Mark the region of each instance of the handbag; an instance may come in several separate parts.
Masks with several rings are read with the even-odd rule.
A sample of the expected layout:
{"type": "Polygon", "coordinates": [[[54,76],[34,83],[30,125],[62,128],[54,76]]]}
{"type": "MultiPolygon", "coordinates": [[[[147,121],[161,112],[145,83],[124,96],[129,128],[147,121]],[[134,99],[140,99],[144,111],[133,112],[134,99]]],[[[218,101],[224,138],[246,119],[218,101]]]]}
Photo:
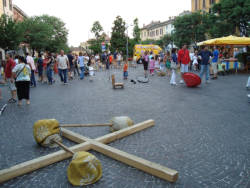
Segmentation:
{"type": "Polygon", "coordinates": [[[25,64],[22,69],[16,74],[15,80],[15,82],[17,78],[24,69],[26,66],[25,64]]]}
{"type": "Polygon", "coordinates": [[[177,64],[173,61],[171,61],[171,69],[177,69],[177,64]]]}

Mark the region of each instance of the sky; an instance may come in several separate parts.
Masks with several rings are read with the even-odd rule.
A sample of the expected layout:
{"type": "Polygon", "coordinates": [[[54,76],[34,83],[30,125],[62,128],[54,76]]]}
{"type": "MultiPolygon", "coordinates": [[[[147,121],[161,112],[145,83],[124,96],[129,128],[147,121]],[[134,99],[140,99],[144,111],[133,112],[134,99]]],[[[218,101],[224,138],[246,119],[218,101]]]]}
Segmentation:
{"type": "MultiPolygon", "coordinates": [[[[69,32],[68,39],[68,45],[78,47],[80,43],[86,41],[94,36],[90,31],[92,26],[95,21],[99,21],[107,34],[111,35],[112,27],[116,16],[120,15],[128,25],[132,25],[134,19],[138,18],[140,28],[144,24],[148,24],[152,21],[164,21],[168,20],[170,16],[176,16],[185,10],[191,10],[191,0],[143,0],[98,0],[13,0],[13,3],[19,7],[29,16],[34,16],[46,14],[58,17],[65,23],[69,32]]],[[[132,26],[130,26],[128,31],[130,36],[132,35],[132,26]]]]}

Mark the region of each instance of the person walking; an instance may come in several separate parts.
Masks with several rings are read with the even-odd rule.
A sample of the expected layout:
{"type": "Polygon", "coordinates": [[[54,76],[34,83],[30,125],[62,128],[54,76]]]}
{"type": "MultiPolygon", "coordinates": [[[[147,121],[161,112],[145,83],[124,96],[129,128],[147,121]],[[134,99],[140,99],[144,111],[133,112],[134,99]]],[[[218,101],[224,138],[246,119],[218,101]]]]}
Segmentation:
{"type": "Polygon", "coordinates": [[[65,86],[67,83],[67,71],[70,66],[69,65],[69,61],[67,56],[65,55],[63,50],[61,50],[60,53],[61,54],[57,56],[57,60],[59,73],[61,81],[65,86]]]}
{"type": "Polygon", "coordinates": [[[181,78],[180,83],[182,84],[184,83],[183,78],[183,74],[187,72],[188,72],[188,68],[190,60],[189,50],[187,49],[187,45],[183,45],[182,49],[180,51],[179,49],[178,56],[178,63],[180,64],[181,68],[180,67],[181,71],[181,78]]]}
{"type": "Polygon", "coordinates": [[[30,81],[31,71],[30,67],[26,62],[25,58],[23,56],[19,56],[19,64],[15,66],[16,67],[12,70],[12,74],[16,81],[15,83],[17,88],[18,103],[19,107],[22,103],[22,99],[26,99],[26,104],[30,105],[30,81]]]}
{"type": "Polygon", "coordinates": [[[78,61],[81,73],[80,71],[80,78],[81,80],[84,79],[84,73],[85,69],[83,68],[85,68],[84,61],[84,57],[82,52],[79,53],[78,61]]]}
{"type": "Polygon", "coordinates": [[[5,74],[5,80],[7,83],[11,92],[11,98],[7,101],[10,103],[15,103],[16,101],[16,87],[14,83],[14,79],[12,75],[12,71],[16,65],[15,61],[12,59],[12,55],[11,54],[7,54],[6,57],[5,74]]]}
{"type": "Polygon", "coordinates": [[[71,50],[68,55],[67,55],[69,63],[69,79],[72,80],[73,79],[74,69],[74,62],[73,64],[74,56],[72,54],[71,50]]]}
{"type": "Polygon", "coordinates": [[[151,58],[149,62],[149,67],[150,75],[153,76],[154,75],[155,65],[155,61],[154,56],[151,56],[151,58]]]}
{"type": "Polygon", "coordinates": [[[28,54],[30,53],[26,53],[26,60],[28,65],[30,66],[31,70],[31,79],[30,81],[31,87],[36,87],[36,83],[35,74],[36,68],[34,63],[34,59],[28,54]]]}
{"type": "Polygon", "coordinates": [[[217,46],[214,46],[213,57],[212,62],[212,66],[213,72],[214,74],[212,79],[217,79],[217,75],[218,69],[217,68],[219,56],[219,52],[217,48],[215,47],[217,46]]]}
{"type": "Polygon", "coordinates": [[[200,77],[202,80],[203,75],[206,74],[206,83],[210,83],[209,79],[210,75],[209,65],[210,57],[214,56],[213,55],[208,49],[207,45],[206,47],[202,47],[202,49],[199,53],[198,55],[201,56],[201,66],[200,77]]]}

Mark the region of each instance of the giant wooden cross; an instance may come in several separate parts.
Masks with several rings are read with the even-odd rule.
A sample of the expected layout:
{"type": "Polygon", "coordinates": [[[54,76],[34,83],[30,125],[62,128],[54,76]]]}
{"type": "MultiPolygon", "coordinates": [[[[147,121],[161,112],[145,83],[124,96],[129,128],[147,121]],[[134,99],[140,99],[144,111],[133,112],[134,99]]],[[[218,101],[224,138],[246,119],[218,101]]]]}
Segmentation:
{"type": "MultiPolygon", "coordinates": [[[[154,120],[148,120],[127,128],[120,130],[116,132],[105,135],[95,139],[91,139],[78,134],[63,128],[61,130],[62,136],[70,140],[80,144],[73,146],[69,148],[75,152],[82,151],[87,151],[92,149],[105,155],[148,173],[163,179],[171,182],[175,182],[178,178],[178,172],[163,166],[149,161],[114,148],[107,145],[106,144],[116,140],[132,134],[147,128],[154,126],[155,123],[154,120]]],[[[50,154],[34,159],[14,166],[7,169],[0,170],[0,183],[2,183],[18,176],[31,172],[35,170],[63,160],[71,157],[71,154],[64,151],[65,150],[61,150],[50,154]]]]}

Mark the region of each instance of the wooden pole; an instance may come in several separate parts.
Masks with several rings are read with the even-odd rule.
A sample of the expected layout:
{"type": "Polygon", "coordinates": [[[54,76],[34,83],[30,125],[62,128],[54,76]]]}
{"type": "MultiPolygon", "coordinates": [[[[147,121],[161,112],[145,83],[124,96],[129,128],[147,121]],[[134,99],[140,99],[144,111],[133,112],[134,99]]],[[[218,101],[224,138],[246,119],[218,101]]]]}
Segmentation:
{"type": "Polygon", "coordinates": [[[112,126],[112,124],[110,123],[103,124],[105,123],[101,124],[63,124],[59,126],[62,127],[90,127],[105,126],[112,126]]]}
{"type": "MultiPolygon", "coordinates": [[[[14,178],[31,172],[36,170],[47,166],[52,164],[66,159],[71,157],[71,154],[62,150],[50,154],[28,161],[21,163],[6,169],[0,170],[0,183],[2,183],[9,180],[14,178]]],[[[105,143],[108,143],[113,141],[124,137],[142,130],[152,126],[156,123],[152,120],[148,120],[143,122],[127,128],[116,132],[105,135],[96,139],[97,141],[105,143]]],[[[91,149],[91,145],[89,142],[85,142],[74,146],[69,148],[74,152],[83,151],[87,151],[91,149]]],[[[84,142],[84,140],[78,138],[72,137],[76,141],[80,142],[84,142]]]]}
{"type": "Polygon", "coordinates": [[[71,149],[67,147],[63,144],[62,143],[55,140],[51,141],[55,143],[58,145],[67,152],[71,153],[73,156],[75,153],[75,152],[71,150],[71,149]]]}

